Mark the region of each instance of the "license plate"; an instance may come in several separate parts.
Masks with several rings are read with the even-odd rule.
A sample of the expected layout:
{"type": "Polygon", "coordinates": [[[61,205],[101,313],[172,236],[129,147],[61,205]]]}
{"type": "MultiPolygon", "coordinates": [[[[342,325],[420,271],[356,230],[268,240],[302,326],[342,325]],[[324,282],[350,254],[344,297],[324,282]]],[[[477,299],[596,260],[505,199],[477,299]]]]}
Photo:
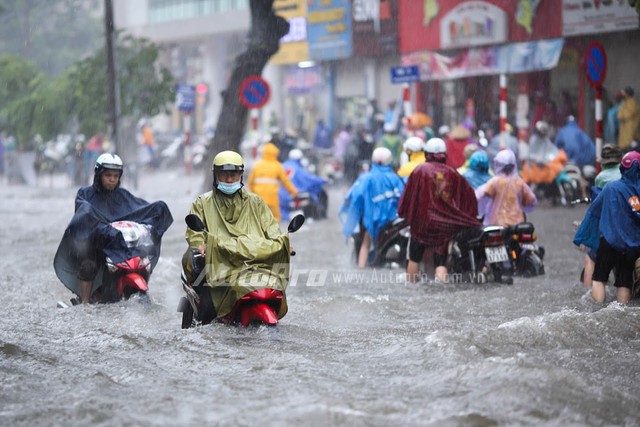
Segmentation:
{"type": "Polygon", "coordinates": [[[486,247],[485,250],[486,256],[489,263],[505,262],[509,260],[505,245],[493,247],[486,247]]]}
{"type": "Polygon", "coordinates": [[[538,250],[537,249],[537,247],[535,244],[529,243],[524,243],[521,245],[522,249],[524,249],[534,251],[538,250]]]}

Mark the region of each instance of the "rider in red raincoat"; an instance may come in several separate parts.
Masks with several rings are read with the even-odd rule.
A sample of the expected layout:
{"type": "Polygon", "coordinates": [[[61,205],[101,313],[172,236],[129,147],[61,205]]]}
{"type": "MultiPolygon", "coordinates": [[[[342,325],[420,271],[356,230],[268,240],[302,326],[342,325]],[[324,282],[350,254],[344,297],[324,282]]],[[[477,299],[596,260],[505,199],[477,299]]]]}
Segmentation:
{"type": "Polygon", "coordinates": [[[399,203],[398,214],[410,224],[411,236],[408,250],[409,256],[407,267],[408,280],[412,282],[417,281],[421,262],[425,253],[433,253],[436,279],[443,282],[447,282],[448,274],[445,266],[448,242],[461,230],[481,225],[477,218],[477,203],[473,188],[469,184],[454,168],[446,164],[446,145],[442,139],[432,138],[426,144],[426,162],[418,166],[410,175],[399,203]]]}

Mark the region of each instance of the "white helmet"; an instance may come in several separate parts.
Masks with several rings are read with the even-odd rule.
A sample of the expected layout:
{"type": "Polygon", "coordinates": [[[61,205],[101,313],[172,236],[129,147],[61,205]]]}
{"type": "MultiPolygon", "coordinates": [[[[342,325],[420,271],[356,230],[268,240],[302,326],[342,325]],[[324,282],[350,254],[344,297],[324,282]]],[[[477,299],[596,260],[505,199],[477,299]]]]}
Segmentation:
{"type": "Polygon", "coordinates": [[[123,163],[121,159],[118,155],[109,153],[105,153],[100,155],[96,161],[94,171],[96,175],[100,174],[103,170],[108,169],[123,171],[123,163]]]}
{"type": "Polygon", "coordinates": [[[388,148],[384,147],[378,147],[373,151],[372,156],[372,162],[376,164],[383,165],[388,165],[393,161],[393,156],[391,152],[388,148]]]}
{"type": "Polygon", "coordinates": [[[409,137],[404,143],[403,146],[404,150],[409,151],[413,153],[418,153],[416,152],[424,151],[424,141],[420,138],[415,136],[411,136],[413,137],[409,137]]]}
{"type": "Polygon", "coordinates": [[[435,154],[446,154],[446,144],[442,139],[438,138],[432,138],[427,141],[425,149],[426,153],[435,154]]]}
{"type": "Polygon", "coordinates": [[[288,155],[288,158],[292,160],[299,160],[303,158],[303,152],[299,149],[295,148],[290,151],[288,155]]]}
{"type": "Polygon", "coordinates": [[[440,136],[446,136],[451,130],[449,126],[447,125],[443,125],[439,127],[438,132],[440,136]]]}
{"type": "Polygon", "coordinates": [[[540,120],[535,123],[535,127],[538,132],[544,136],[546,136],[549,131],[549,124],[545,121],[540,120]]]}

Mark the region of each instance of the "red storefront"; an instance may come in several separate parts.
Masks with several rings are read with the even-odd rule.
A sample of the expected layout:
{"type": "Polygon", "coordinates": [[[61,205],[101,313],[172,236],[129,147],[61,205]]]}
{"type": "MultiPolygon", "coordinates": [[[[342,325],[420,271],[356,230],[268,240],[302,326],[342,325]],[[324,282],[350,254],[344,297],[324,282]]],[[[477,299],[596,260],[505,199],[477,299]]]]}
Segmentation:
{"type": "Polygon", "coordinates": [[[454,125],[467,117],[475,109],[475,123],[495,121],[498,109],[499,95],[498,75],[503,74],[508,77],[508,118],[522,128],[528,127],[528,122],[535,98],[530,101],[529,97],[536,94],[539,99],[550,99],[549,70],[557,66],[562,48],[562,1],[542,0],[538,2],[527,0],[500,0],[466,1],[459,0],[431,1],[399,0],[399,47],[404,65],[420,65],[421,82],[414,87],[414,99],[417,109],[431,114],[438,124],[454,125]],[[517,107],[518,117],[514,116],[517,107]]]}

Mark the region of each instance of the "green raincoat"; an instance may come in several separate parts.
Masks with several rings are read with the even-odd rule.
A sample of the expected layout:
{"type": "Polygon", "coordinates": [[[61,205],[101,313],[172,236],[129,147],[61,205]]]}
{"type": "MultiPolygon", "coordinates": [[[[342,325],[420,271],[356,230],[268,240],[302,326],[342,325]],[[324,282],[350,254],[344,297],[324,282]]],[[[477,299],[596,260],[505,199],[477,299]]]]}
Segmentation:
{"type": "Polygon", "coordinates": [[[212,299],[218,318],[226,316],[241,297],[257,289],[266,288],[278,290],[283,293],[283,302],[278,314],[279,320],[287,313],[287,307],[285,290],[288,284],[290,263],[290,246],[288,234],[283,233],[268,206],[257,196],[243,188],[232,196],[228,196],[216,191],[211,191],[197,197],[193,203],[190,212],[201,219],[209,233],[197,232],[187,228],[186,238],[191,248],[196,248],[202,244],[206,244],[206,281],[211,290],[212,299]]]}

